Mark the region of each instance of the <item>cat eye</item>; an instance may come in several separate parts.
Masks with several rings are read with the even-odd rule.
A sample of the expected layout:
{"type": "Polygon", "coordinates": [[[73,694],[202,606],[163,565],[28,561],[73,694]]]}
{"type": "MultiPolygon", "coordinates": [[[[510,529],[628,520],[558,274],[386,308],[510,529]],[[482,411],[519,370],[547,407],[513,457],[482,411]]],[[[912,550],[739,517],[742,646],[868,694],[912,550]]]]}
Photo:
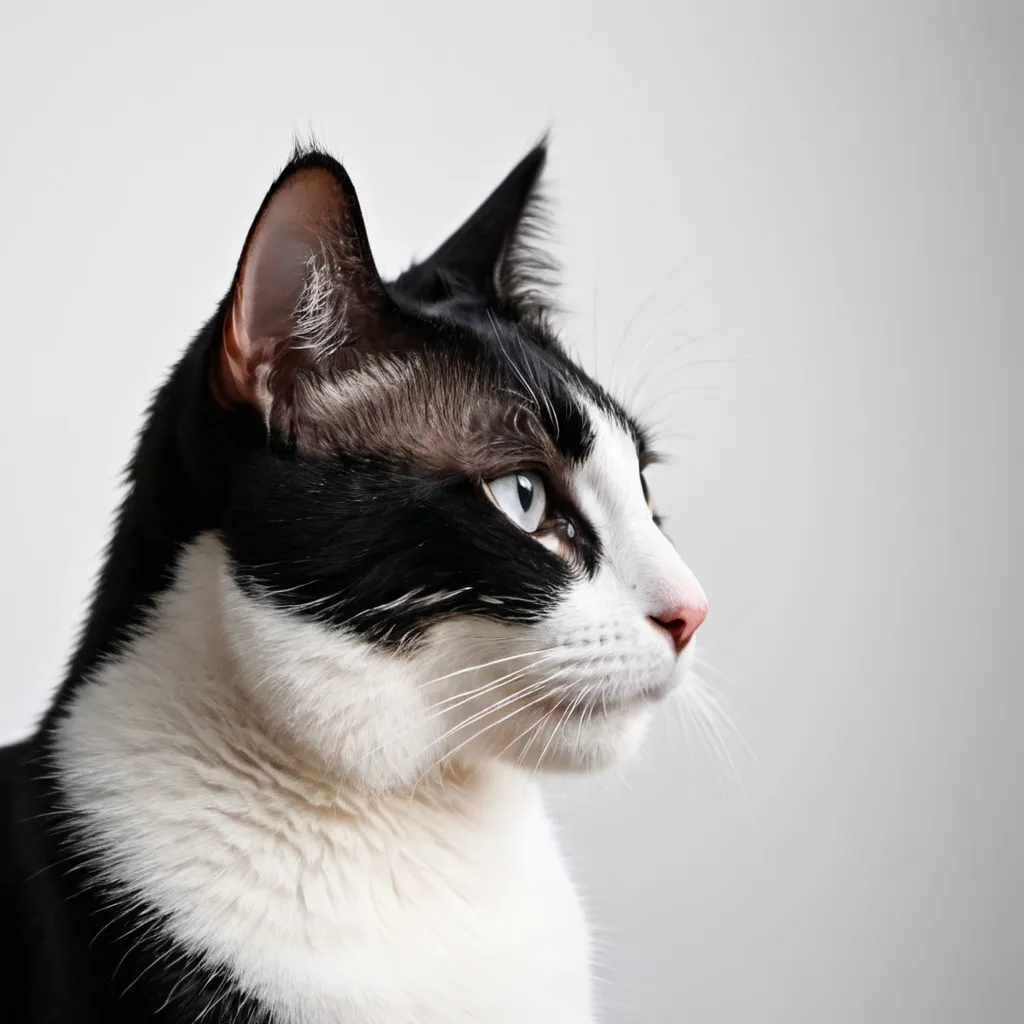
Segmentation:
{"type": "Polygon", "coordinates": [[[543,479],[539,473],[527,470],[520,470],[494,479],[485,483],[485,491],[494,503],[514,524],[527,533],[535,533],[545,520],[548,510],[547,495],[543,479]]]}
{"type": "Polygon", "coordinates": [[[653,521],[661,529],[664,523],[664,517],[657,512],[644,469],[641,469],[640,478],[642,493],[653,521]]]}

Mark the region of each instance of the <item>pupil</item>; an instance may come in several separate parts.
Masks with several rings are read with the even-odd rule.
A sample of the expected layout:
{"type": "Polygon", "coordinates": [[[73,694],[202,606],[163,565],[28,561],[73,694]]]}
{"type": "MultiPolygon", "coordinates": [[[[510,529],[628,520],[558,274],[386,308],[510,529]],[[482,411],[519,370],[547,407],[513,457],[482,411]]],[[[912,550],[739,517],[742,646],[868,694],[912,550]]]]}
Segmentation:
{"type": "Polygon", "coordinates": [[[518,495],[523,512],[528,511],[532,503],[533,498],[534,486],[531,480],[527,477],[521,475],[517,477],[518,495]]]}

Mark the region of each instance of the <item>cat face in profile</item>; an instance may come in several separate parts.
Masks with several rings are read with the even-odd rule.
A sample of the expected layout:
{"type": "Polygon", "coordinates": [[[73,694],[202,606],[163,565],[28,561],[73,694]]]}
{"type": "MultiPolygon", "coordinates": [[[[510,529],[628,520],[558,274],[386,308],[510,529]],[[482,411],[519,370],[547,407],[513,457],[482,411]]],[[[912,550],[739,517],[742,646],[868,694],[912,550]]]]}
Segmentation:
{"type": "Polygon", "coordinates": [[[221,343],[208,366],[210,385],[234,438],[245,438],[227,467],[226,496],[215,552],[218,603],[240,682],[268,722],[323,765],[378,786],[406,785],[448,766],[493,757],[540,769],[591,769],[605,764],[635,743],[653,706],[680,684],[707,606],[703,591],[659,526],[643,473],[656,456],[643,426],[570,358],[551,330],[542,284],[547,261],[529,245],[545,151],[533,150],[448,242],[390,283],[376,271],[353,186],[342,167],[320,152],[297,155],[272,187],[249,233],[224,315],[221,343]]]}

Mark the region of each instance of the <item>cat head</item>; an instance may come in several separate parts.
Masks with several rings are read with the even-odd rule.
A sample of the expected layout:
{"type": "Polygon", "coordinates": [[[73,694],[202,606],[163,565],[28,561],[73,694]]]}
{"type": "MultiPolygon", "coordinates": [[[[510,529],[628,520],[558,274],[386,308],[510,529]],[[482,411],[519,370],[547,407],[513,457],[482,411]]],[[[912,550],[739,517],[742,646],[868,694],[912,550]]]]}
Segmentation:
{"type": "Polygon", "coordinates": [[[533,768],[586,769],[604,765],[635,742],[653,705],[680,683],[707,605],[702,590],[658,525],[643,473],[654,455],[645,428],[567,355],[550,326],[545,289],[551,264],[532,244],[545,149],[534,149],[435,254],[388,283],[377,273],[353,184],[342,166],[320,151],[297,154],[273,185],[253,223],[239,262],[210,371],[212,393],[253,438],[230,467],[229,497],[219,532],[223,553],[220,599],[243,683],[274,725],[331,767],[377,786],[404,785],[446,764],[496,757],[533,768]]]}

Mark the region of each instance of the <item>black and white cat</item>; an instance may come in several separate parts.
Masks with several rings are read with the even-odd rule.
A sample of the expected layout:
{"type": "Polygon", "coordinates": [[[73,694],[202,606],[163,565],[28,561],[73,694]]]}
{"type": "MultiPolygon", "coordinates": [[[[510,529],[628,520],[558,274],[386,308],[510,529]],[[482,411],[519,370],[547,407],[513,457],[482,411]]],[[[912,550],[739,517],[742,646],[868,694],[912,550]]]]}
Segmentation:
{"type": "Polygon", "coordinates": [[[584,1024],[594,1021],[587,926],[537,791],[536,770],[595,770],[636,745],[653,706],[680,683],[707,605],[700,587],[662,532],[648,497],[643,469],[655,458],[644,428],[568,357],[549,327],[543,283],[546,260],[530,245],[544,146],[534,149],[450,239],[391,283],[377,276],[352,183],[339,163],[319,151],[297,153],[270,190],[249,232],[230,292],[157,393],[130,467],[129,486],[84,632],[61,690],[34,737],[3,752],[3,1018],[16,1024],[167,1021],[296,1024],[584,1024]]]}

